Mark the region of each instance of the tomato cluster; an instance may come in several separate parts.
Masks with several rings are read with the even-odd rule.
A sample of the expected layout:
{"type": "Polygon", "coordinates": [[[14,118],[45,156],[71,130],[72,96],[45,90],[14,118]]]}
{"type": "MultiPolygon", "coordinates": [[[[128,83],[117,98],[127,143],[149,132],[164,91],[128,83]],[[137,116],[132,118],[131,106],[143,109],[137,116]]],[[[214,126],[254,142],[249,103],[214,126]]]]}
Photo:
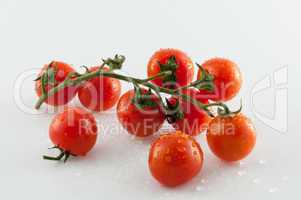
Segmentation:
{"type": "Polygon", "coordinates": [[[160,134],[157,140],[151,145],[148,163],[151,174],[162,184],[168,186],[176,186],[188,181],[201,171],[204,160],[203,151],[194,137],[205,131],[209,147],[218,158],[227,161],[237,161],[243,159],[252,151],[256,141],[256,133],[252,123],[240,110],[233,112],[223,103],[235,97],[241,88],[242,80],[241,72],[236,64],[230,60],[222,58],[213,58],[198,66],[197,80],[193,81],[194,73],[194,64],[188,55],[178,49],[160,49],[150,58],[147,68],[148,79],[139,79],[115,73],[114,69],[120,69],[125,57],[116,56],[112,59],[108,59],[100,66],[86,68],[86,72],[82,74],[78,73],[69,65],[62,62],[54,61],[43,67],[36,81],[36,92],[39,97],[36,109],[44,102],[53,106],[65,105],[77,95],[80,102],[86,108],[67,106],[64,111],[55,116],[49,128],[49,135],[51,140],[60,153],[57,157],[44,156],[44,159],[53,160],[67,160],[70,156],[85,156],[93,147],[96,143],[98,129],[95,117],[88,111],[101,112],[116,106],[117,117],[122,127],[130,134],[140,137],[147,137],[159,131],[165,121],[171,124],[174,130],[160,134]],[[133,83],[134,89],[128,91],[121,95],[121,80],[133,83]],[[164,99],[161,93],[170,95],[164,99]],[[212,110],[215,106],[217,115],[212,110]]]}

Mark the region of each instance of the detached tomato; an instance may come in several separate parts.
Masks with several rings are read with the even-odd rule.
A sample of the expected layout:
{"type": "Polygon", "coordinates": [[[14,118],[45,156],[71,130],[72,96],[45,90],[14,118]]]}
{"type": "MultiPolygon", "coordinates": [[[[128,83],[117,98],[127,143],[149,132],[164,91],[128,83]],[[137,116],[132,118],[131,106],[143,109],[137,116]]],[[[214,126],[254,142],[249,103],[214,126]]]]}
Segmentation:
{"type": "Polygon", "coordinates": [[[184,183],[188,181],[198,174],[202,167],[203,163],[203,154],[202,150],[197,142],[191,137],[187,135],[180,132],[174,132],[169,134],[163,135],[152,144],[149,154],[149,168],[154,178],[158,180],[162,184],[168,186],[176,186],[184,183]]]}
{"type": "MultiPolygon", "coordinates": [[[[182,115],[180,118],[175,117],[173,120],[172,125],[176,130],[179,130],[189,135],[194,136],[198,135],[200,133],[208,128],[208,123],[210,122],[211,118],[206,112],[197,106],[187,100],[185,100],[182,98],[177,98],[173,97],[168,101],[172,104],[176,104],[177,99],[179,102],[178,111],[182,113],[182,115]]],[[[182,90],[181,93],[189,96],[198,100],[199,100],[199,102],[204,104],[208,104],[208,100],[203,98],[202,94],[197,90],[192,88],[190,89],[182,90]]]]}
{"type": "Polygon", "coordinates": [[[218,157],[226,161],[237,161],[242,159],[246,157],[252,150],[255,145],[256,141],[256,135],[254,127],[251,121],[246,117],[242,114],[238,114],[234,116],[228,116],[224,117],[220,116],[217,117],[212,120],[209,126],[207,137],[208,144],[213,153],[218,157]]]}
{"type": "MultiPolygon", "coordinates": [[[[101,77],[94,78],[86,82],[79,88],[78,95],[79,99],[82,104],[82,105],[91,110],[96,111],[98,112],[107,110],[114,106],[117,102],[121,93],[121,84],[119,80],[108,77],[99,76],[101,77]]],[[[88,71],[96,71],[100,68],[98,67],[93,67],[88,71]]],[[[107,68],[103,69],[107,71],[107,68]]]]}
{"type": "MultiPolygon", "coordinates": [[[[202,93],[208,95],[208,98],[214,101],[227,101],[231,99],[235,96],[236,96],[239,91],[241,87],[242,81],[242,77],[240,71],[238,67],[235,63],[230,60],[222,58],[214,58],[207,61],[201,65],[203,68],[209,72],[209,74],[213,75],[214,81],[214,91],[212,92],[207,91],[202,89],[202,93]]],[[[200,69],[198,72],[198,77],[200,77],[202,72],[200,69]]]]}
{"type": "MultiPolygon", "coordinates": [[[[159,130],[162,125],[164,121],[164,114],[160,106],[160,100],[156,95],[152,94],[148,95],[143,100],[150,102],[155,105],[140,105],[138,106],[133,102],[135,94],[134,90],[130,90],[121,96],[117,105],[117,114],[119,121],[124,128],[131,134],[141,137],[145,137],[153,134],[159,130]]],[[[142,93],[146,94],[149,92],[143,88],[142,93]]]]}
{"type": "Polygon", "coordinates": [[[147,71],[148,77],[154,76],[161,72],[171,70],[175,72],[173,74],[164,78],[158,78],[152,81],[154,83],[159,86],[184,86],[191,82],[193,78],[194,73],[194,69],[192,60],[183,52],[179,50],[175,49],[161,49],[155,53],[150,59],[148,63],[148,67],[147,71]]]}
{"type": "MultiPolygon", "coordinates": [[[[57,61],[54,61],[49,64],[44,66],[39,74],[39,78],[36,82],[35,88],[36,92],[39,97],[42,95],[42,83],[41,78],[43,74],[48,73],[47,83],[45,86],[46,92],[47,92],[65,80],[70,73],[74,73],[75,71],[71,66],[65,63],[57,61]]],[[[66,104],[73,99],[76,94],[77,90],[76,86],[72,87],[66,87],[62,90],[59,91],[53,95],[48,97],[45,102],[50,105],[56,106],[60,105],[64,105],[66,104]]]]}
{"type": "MultiPolygon", "coordinates": [[[[55,116],[50,126],[49,130],[49,134],[50,138],[54,145],[62,151],[62,156],[66,156],[67,159],[69,155],[84,156],[92,149],[96,142],[97,136],[97,124],[93,115],[81,108],[77,107],[68,107],[61,113],[55,116]]],[[[56,160],[60,160],[60,158],[55,158],[44,156],[45,159],[56,160]]]]}

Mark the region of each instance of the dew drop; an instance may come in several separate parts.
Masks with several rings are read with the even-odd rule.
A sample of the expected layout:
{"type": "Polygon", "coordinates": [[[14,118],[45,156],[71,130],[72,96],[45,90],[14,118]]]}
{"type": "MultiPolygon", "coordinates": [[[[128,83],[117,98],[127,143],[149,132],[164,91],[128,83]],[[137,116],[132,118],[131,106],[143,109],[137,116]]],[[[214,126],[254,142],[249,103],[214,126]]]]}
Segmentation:
{"type": "Polygon", "coordinates": [[[177,141],[178,144],[181,144],[182,142],[181,138],[180,140],[179,138],[177,141]]]}
{"type": "Polygon", "coordinates": [[[201,179],[201,183],[204,184],[207,182],[205,179],[201,179]]]}
{"type": "Polygon", "coordinates": [[[264,160],[259,160],[259,164],[264,165],[266,164],[266,161],[264,160]]]}
{"type": "Polygon", "coordinates": [[[196,189],[196,191],[200,191],[204,188],[201,186],[197,186],[196,189]]]}
{"type": "Polygon", "coordinates": [[[252,182],[255,184],[256,184],[260,182],[260,179],[259,178],[255,178],[255,180],[254,178],[252,182]]]}
{"type": "Polygon", "coordinates": [[[186,148],[184,147],[177,147],[177,150],[180,152],[185,152],[186,148]]]}
{"type": "Polygon", "coordinates": [[[246,171],[238,171],[237,175],[238,174],[240,176],[242,176],[246,174],[246,171]]]}
{"type": "Polygon", "coordinates": [[[165,158],[164,158],[167,163],[170,163],[171,161],[171,156],[165,156],[165,158]]]}
{"type": "Polygon", "coordinates": [[[271,187],[268,191],[271,193],[273,193],[277,191],[279,189],[275,187],[272,188],[271,187]]]}

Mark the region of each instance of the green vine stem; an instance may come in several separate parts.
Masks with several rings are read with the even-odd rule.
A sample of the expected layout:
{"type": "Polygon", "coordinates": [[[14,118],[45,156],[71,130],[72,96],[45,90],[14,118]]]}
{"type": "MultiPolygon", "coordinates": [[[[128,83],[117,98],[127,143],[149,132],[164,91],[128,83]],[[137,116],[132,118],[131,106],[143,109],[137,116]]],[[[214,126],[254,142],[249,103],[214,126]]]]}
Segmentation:
{"type": "Polygon", "coordinates": [[[45,93],[42,94],[38,100],[35,106],[36,109],[39,109],[46,99],[61,90],[67,87],[73,86],[77,86],[86,81],[94,78],[100,76],[109,77],[117,79],[135,84],[144,86],[154,91],[163,103],[163,100],[160,93],[163,93],[171,95],[180,97],[188,101],[197,106],[205,111],[212,117],[215,115],[208,109],[213,106],[222,108],[224,113],[230,114],[231,112],[226,104],[220,103],[203,104],[194,98],[184,94],[181,94],[179,91],[187,88],[196,86],[202,84],[207,84],[209,80],[198,80],[193,82],[186,86],[175,89],[170,89],[162,87],[156,86],[149,81],[162,77],[170,76],[172,73],[172,71],[165,71],[161,72],[154,76],[144,79],[139,79],[134,77],[118,74],[114,72],[114,69],[120,69],[122,64],[124,60],[124,57],[119,57],[116,55],[114,59],[103,60],[103,64],[100,66],[99,70],[91,72],[87,71],[83,74],[74,73],[70,74],[65,80],[45,93]],[[110,69],[109,71],[104,71],[103,68],[105,65],[109,65],[110,69]],[[120,60],[114,61],[121,58],[123,58],[121,62],[120,60]]]}
{"type": "MultiPolygon", "coordinates": [[[[83,82],[94,78],[100,76],[109,77],[121,80],[128,82],[145,85],[145,86],[150,88],[148,81],[171,74],[171,72],[167,72],[169,71],[158,73],[156,76],[145,79],[138,79],[133,77],[121,75],[122,74],[117,74],[111,71],[107,72],[100,70],[98,70],[98,71],[86,73],[75,78],[72,78],[72,76],[67,77],[63,82],[58,85],[42,95],[40,97],[37,102],[35,106],[36,109],[39,109],[40,107],[44,102],[47,98],[53,95],[59,91],[67,87],[71,86],[75,86],[79,85],[83,82]]],[[[166,92],[164,93],[174,94],[171,90],[167,92],[168,91],[163,88],[159,91],[162,92],[166,92]]]]}

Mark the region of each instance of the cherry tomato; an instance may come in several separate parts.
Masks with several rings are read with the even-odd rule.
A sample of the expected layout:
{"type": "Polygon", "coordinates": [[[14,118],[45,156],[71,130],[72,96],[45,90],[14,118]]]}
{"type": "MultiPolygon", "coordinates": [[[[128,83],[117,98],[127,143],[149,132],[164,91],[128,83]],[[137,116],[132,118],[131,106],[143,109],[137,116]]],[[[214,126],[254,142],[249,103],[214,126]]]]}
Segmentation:
{"type": "Polygon", "coordinates": [[[86,155],[93,147],[95,145],[97,137],[97,125],[94,116],[90,113],[79,107],[68,107],[61,113],[55,116],[50,126],[49,133],[50,138],[54,145],[58,147],[64,151],[69,153],[73,155],[82,156],[86,155]]]}
{"type": "MultiPolygon", "coordinates": [[[[75,72],[75,70],[69,65],[65,63],[57,61],[54,61],[49,64],[44,66],[39,74],[39,78],[36,82],[35,88],[36,92],[39,97],[42,95],[42,84],[41,77],[43,74],[48,72],[49,76],[47,82],[48,82],[45,86],[46,92],[47,92],[65,80],[69,74],[75,72]]],[[[76,94],[77,90],[76,86],[72,87],[66,87],[62,90],[59,91],[53,95],[48,97],[45,102],[50,105],[56,106],[60,105],[64,105],[66,104],[73,99],[76,94]]]]}
{"type": "MultiPolygon", "coordinates": [[[[203,68],[209,72],[209,74],[213,75],[214,79],[214,87],[215,85],[213,92],[209,92],[205,90],[202,90],[202,93],[208,95],[208,98],[214,101],[227,101],[231,99],[235,96],[236,96],[239,91],[241,87],[242,81],[242,77],[240,71],[238,67],[235,63],[230,60],[222,58],[214,58],[207,61],[201,65],[203,68]]],[[[200,77],[202,72],[200,69],[198,72],[198,77],[200,77]]]]}
{"type": "Polygon", "coordinates": [[[246,117],[242,114],[238,114],[234,116],[219,116],[215,118],[210,122],[208,131],[207,136],[207,140],[210,148],[215,155],[221,159],[227,161],[237,161],[242,159],[246,157],[252,150],[255,145],[256,141],[256,135],[254,127],[251,121],[246,117]]]}
{"type": "Polygon", "coordinates": [[[152,82],[159,86],[165,86],[170,84],[174,86],[173,82],[176,82],[177,86],[182,86],[186,85],[192,81],[194,73],[194,69],[192,60],[183,52],[179,50],[175,49],[160,49],[159,51],[155,52],[153,56],[149,59],[147,73],[149,78],[150,77],[154,76],[163,71],[174,69],[174,73],[170,76],[163,78],[159,78],[152,80],[152,82]],[[172,59],[174,58],[175,60],[172,59]]]}
{"type": "Polygon", "coordinates": [[[149,163],[149,168],[153,177],[159,181],[162,185],[173,187],[182,184],[188,181],[198,174],[202,167],[203,163],[203,153],[201,148],[197,142],[191,137],[178,131],[163,135],[161,135],[151,146],[148,163],[149,163]]]}
{"type": "MultiPolygon", "coordinates": [[[[82,104],[82,105],[91,110],[96,111],[98,112],[107,110],[114,106],[117,102],[121,93],[121,84],[119,80],[112,78],[99,76],[101,77],[94,78],[86,82],[79,88],[78,95],[79,99],[82,104]]],[[[93,67],[88,71],[96,71],[100,68],[98,67],[93,67]]],[[[107,68],[103,69],[107,71],[107,68]]]]}
{"type": "MultiPolygon", "coordinates": [[[[181,113],[182,111],[182,117],[180,118],[175,118],[173,123],[172,124],[173,127],[177,130],[179,130],[189,135],[194,136],[198,135],[199,134],[203,131],[207,129],[211,118],[206,112],[197,106],[187,100],[181,99],[183,98],[178,98],[172,97],[170,100],[170,103],[175,104],[176,100],[178,99],[179,103],[179,107],[178,108],[181,113]]],[[[191,89],[182,90],[181,93],[189,96],[198,100],[199,100],[199,102],[204,104],[208,104],[208,100],[203,98],[202,94],[196,89],[191,88],[191,89]]]]}
{"type": "MultiPolygon", "coordinates": [[[[131,134],[141,137],[145,137],[151,135],[159,130],[163,123],[165,119],[164,114],[161,108],[159,98],[153,94],[150,94],[146,100],[150,101],[154,103],[154,105],[144,105],[138,106],[133,102],[135,94],[134,90],[130,90],[121,96],[117,105],[117,113],[118,119],[122,126],[131,134]]],[[[143,89],[141,93],[145,94],[149,91],[143,89]]]]}

